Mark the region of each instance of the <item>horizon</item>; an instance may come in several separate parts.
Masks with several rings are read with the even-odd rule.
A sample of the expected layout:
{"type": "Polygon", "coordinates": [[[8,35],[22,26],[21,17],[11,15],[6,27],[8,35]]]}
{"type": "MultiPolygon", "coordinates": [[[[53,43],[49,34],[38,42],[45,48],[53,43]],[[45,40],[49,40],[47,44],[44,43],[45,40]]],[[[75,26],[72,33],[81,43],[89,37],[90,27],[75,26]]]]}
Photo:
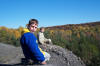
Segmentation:
{"type": "Polygon", "coordinates": [[[85,23],[96,22],[100,21],[100,12],[99,14],[100,10],[100,3],[99,5],[100,1],[98,0],[75,0],[77,1],[73,0],[41,0],[43,1],[39,0],[0,0],[0,26],[4,26],[8,28],[16,28],[14,29],[21,27],[19,26],[25,27],[25,26],[31,18],[34,18],[38,20],[39,22],[39,27],[48,27],[60,25],[71,24],[78,24],[85,23]]]}
{"type": "MultiPolygon", "coordinates": [[[[46,26],[45,28],[58,26],[69,25],[79,25],[77,24],[64,24],[62,25],[58,25],[50,26],[46,26]]],[[[86,24],[89,23],[87,24],[95,23],[99,22],[100,24],[100,21],[96,21],[94,22],[89,22],[79,23],[82,24],[86,24]]],[[[17,29],[21,27],[25,28],[26,27],[20,26],[17,28],[11,28],[4,26],[0,26],[1,27],[5,27],[9,29],[17,29]]],[[[42,27],[37,27],[40,28],[42,27]]]]}

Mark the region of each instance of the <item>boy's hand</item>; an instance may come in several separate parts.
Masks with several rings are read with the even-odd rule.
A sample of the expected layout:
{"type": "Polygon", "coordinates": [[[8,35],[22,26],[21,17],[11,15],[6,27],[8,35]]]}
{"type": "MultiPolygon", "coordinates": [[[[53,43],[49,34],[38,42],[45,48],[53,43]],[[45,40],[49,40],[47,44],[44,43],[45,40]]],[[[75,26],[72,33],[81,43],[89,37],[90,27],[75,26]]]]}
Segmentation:
{"type": "Polygon", "coordinates": [[[44,61],[40,63],[43,65],[48,64],[44,61]]]}

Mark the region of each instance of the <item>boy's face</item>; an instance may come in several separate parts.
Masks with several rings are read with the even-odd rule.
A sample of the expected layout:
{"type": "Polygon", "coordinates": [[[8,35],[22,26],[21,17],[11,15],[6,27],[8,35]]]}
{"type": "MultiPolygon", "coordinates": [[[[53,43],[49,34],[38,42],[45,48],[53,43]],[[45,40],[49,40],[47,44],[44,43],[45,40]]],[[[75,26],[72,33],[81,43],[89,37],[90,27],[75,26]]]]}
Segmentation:
{"type": "Polygon", "coordinates": [[[46,30],[43,28],[42,27],[41,32],[44,32],[46,30]]]}
{"type": "Polygon", "coordinates": [[[29,27],[30,32],[35,32],[37,29],[38,25],[36,24],[31,24],[29,27]]]}

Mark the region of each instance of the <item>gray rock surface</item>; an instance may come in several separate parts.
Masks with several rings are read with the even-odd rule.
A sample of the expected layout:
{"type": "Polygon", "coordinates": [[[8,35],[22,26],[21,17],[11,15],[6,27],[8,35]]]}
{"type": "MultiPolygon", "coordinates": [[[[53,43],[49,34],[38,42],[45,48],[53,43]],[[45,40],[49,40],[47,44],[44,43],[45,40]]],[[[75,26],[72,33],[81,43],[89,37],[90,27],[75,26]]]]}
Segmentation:
{"type": "Polygon", "coordinates": [[[47,44],[49,45],[40,45],[41,48],[45,51],[52,52],[60,56],[61,58],[62,56],[63,61],[66,61],[67,65],[65,66],[85,66],[85,65],[81,59],[74,54],[73,55],[72,51],[70,51],[59,46],[55,45],[51,45],[47,44]]]}
{"type": "MultiPolygon", "coordinates": [[[[54,45],[40,45],[41,48],[45,51],[49,53],[50,53],[51,56],[50,61],[47,62],[47,65],[43,65],[42,66],[79,66],[85,66],[85,65],[82,60],[75,55],[70,51],[66,49],[64,49],[58,46],[54,45]]],[[[0,66],[7,66],[12,65],[10,66],[15,65],[13,66],[18,65],[22,66],[23,65],[22,62],[22,58],[24,58],[24,56],[22,52],[21,47],[15,47],[11,45],[0,43],[0,66]]],[[[29,66],[41,66],[42,65],[38,65],[39,64],[34,64],[32,65],[26,65],[29,66]]]]}

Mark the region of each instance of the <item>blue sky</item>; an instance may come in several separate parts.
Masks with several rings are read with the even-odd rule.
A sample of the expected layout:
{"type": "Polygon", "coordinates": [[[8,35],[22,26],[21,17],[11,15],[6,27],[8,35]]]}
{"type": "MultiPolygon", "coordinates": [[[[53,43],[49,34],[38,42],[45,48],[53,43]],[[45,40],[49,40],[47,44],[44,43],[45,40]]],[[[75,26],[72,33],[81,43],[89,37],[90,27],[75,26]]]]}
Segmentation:
{"type": "Polygon", "coordinates": [[[39,27],[43,27],[52,26],[68,24],[77,24],[89,22],[100,21],[100,0],[0,0],[0,26],[4,26],[10,28],[18,28],[20,26],[26,27],[24,26],[28,23],[29,19],[34,18],[38,20],[39,22],[39,27]]]}

